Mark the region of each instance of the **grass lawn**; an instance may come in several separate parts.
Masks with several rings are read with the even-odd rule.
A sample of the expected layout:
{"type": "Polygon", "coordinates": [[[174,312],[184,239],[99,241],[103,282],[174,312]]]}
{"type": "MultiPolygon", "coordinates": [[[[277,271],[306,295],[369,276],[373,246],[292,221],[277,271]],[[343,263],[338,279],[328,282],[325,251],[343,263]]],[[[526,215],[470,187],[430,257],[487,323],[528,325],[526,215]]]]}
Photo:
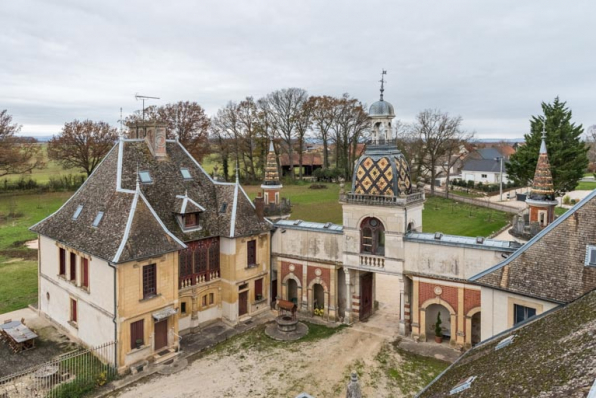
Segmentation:
{"type": "Polygon", "coordinates": [[[59,193],[48,193],[41,195],[30,195],[0,196],[0,314],[25,307],[29,304],[35,303],[37,296],[37,251],[26,248],[22,243],[36,238],[36,235],[28,230],[29,227],[57,210],[72,193],[67,191],[59,193]],[[7,217],[11,209],[16,213],[21,215],[15,218],[7,217]]]}
{"type": "Polygon", "coordinates": [[[586,182],[580,181],[577,186],[576,189],[577,190],[592,190],[596,189],[596,182],[586,182]]]}
{"type": "Polygon", "coordinates": [[[48,159],[47,154],[47,143],[41,143],[40,146],[42,147],[43,159],[46,165],[43,169],[36,169],[28,173],[4,176],[0,181],[2,183],[5,179],[9,181],[15,181],[21,178],[29,179],[30,178],[37,181],[39,183],[45,183],[49,182],[50,177],[57,178],[63,175],[67,175],[71,174],[76,176],[81,175],[85,176],[87,174],[81,169],[64,169],[57,163],[48,159]]]}
{"type": "Polygon", "coordinates": [[[555,215],[559,216],[567,212],[568,210],[567,208],[559,207],[555,207],[555,215]]]}
{"type": "Polygon", "coordinates": [[[492,233],[497,231],[508,223],[511,216],[507,213],[498,211],[483,207],[474,206],[439,197],[435,197],[427,196],[425,207],[423,214],[423,231],[428,232],[435,232],[439,231],[448,234],[468,236],[488,236],[492,233]]]}
{"type": "Polygon", "coordinates": [[[482,197],[484,196],[477,193],[462,191],[451,190],[450,189],[449,194],[452,194],[465,197],[469,197],[474,198],[482,197]]]}
{"type": "Polygon", "coordinates": [[[37,281],[37,260],[23,260],[0,257],[0,273],[2,282],[0,284],[0,314],[23,308],[32,303],[36,303],[38,286],[37,281]]]}

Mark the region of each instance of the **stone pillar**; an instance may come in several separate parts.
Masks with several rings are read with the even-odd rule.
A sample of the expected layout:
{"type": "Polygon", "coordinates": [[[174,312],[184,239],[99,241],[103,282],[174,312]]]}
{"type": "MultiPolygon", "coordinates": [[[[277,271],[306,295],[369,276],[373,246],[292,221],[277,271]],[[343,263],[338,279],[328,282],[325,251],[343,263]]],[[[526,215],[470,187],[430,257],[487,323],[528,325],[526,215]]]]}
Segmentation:
{"type": "Polygon", "coordinates": [[[352,302],[351,303],[352,310],[351,317],[352,322],[355,322],[359,320],[360,300],[361,297],[360,292],[360,275],[359,271],[353,271],[352,277],[353,279],[351,295],[349,296],[352,302]]]}
{"type": "Polygon", "coordinates": [[[344,268],[345,279],[346,291],[346,303],[344,323],[348,324],[348,325],[352,323],[352,304],[351,306],[352,298],[352,290],[350,284],[351,277],[349,269],[344,268]]]}
{"type": "Polygon", "coordinates": [[[465,312],[464,314],[465,309],[464,296],[465,291],[463,287],[458,287],[458,295],[457,318],[457,325],[456,344],[459,346],[464,346],[466,334],[470,331],[465,329],[465,312]]]}
{"type": "Polygon", "coordinates": [[[472,317],[468,316],[465,316],[465,328],[466,328],[464,348],[468,349],[472,347],[472,317]]]}
{"type": "Polygon", "coordinates": [[[419,283],[418,279],[413,281],[412,304],[412,309],[411,307],[412,315],[412,336],[415,340],[419,338],[423,341],[426,339],[421,337],[421,333],[425,334],[425,330],[421,328],[420,319],[421,312],[419,308],[419,283]]]}
{"type": "Polygon", "coordinates": [[[307,279],[308,281],[308,276],[307,272],[308,270],[308,266],[306,263],[301,266],[303,267],[302,274],[302,286],[303,286],[301,298],[302,302],[299,306],[302,310],[302,311],[307,312],[309,311],[308,305],[309,301],[309,296],[308,298],[309,293],[308,284],[307,279]]]}
{"type": "Polygon", "coordinates": [[[347,389],[346,398],[362,398],[362,395],[360,387],[358,381],[358,377],[356,372],[352,372],[350,381],[348,384],[347,389]]]}

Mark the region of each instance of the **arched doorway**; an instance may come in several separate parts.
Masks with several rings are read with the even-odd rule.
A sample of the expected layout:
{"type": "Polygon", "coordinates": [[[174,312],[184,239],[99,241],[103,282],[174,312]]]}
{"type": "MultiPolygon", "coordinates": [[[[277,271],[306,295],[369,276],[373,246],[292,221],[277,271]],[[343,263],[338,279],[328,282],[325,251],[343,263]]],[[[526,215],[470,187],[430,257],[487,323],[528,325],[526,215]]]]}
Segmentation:
{"type": "Polygon", "coordinates": [[[481,312],[477,312],[472,316],[471,323],[471,340],[472,346],[476,345],[477,344],[481,341],[481,312]]]}
{"type": "Polygon", "coordinates": [[[435,335],[435,326],[437,322],[438,314],[440,313],[441,324],[440,326],[443,337],[443,341],[450,340],[451,336],[451,319],[449,310],[444,306],[440,304],[430,304],[426,309],[426,334],[429,338],[429,340],[434,339],[435,335]]]}
{"type": "Polygon", "coordinates": [[[292,301],[294,304],[298,304],[298,287],[297,282],[293,279],[289,279],[287,283],[288,285],[288,298],[287,296],[288,301],[292,301]]]}
{"type": "Polygon", "coordinates": [[[314,309],[324,309],[325,307],[324,289],[322,285],[318,283],[314,285],[313,290],[313,299],[314,297],[313,305],[314,309]]]}

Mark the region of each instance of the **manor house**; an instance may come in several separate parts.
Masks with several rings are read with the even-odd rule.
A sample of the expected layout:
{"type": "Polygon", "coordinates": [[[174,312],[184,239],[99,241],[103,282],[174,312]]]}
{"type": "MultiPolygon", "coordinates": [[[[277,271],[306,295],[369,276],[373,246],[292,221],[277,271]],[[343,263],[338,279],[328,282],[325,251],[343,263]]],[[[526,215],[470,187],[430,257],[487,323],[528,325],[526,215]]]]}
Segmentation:
{"type": "MultiPolygon", "coordinates": [[[[559,273],[537,272],[541,265],[528,260],[529,255],[547,258],[544,242],[555,239],[552,229],[563,225],[577,235],[578,259],[596,243],[594,232],[584,233],[583,221],[568,215],[565,222],[557,220],[520,249],[518,243],[475,237],[452,236],[423,230],[422,213],[425,202],[423,184],[417,185],[411,180],[409,164],[392,139],[393,106],[384,100],[382,96],[369,109],[372,140],[357,162],[351,183],[342,188],[339,199],[343,210],[343,225],[280,219],[274,223],[265,217],[264,208],[280,204],[281,183],[275,165],[275,154],[270,151],[263,195],[252,202],[238,181],[227,184],[211,177],[177,140],[167,140],[164,127],[153,126],[127,138],[122,137],[79,190],[60,209],[30,229],[39,234],[39,311],[65,332],[85,345],[94,346],[114,340],[119,344],[116,364],[121,370],[144,361],[164,361],[176,355],[181,335],[218,319],[233,325],[270,309],[276,298],[294,301],[302,313],[311,316],[315,308],[323,310],[325,320],[350,324],[368,319],[379,306],[398,315],[395,329],[422,342],[432,337],[438,313],[443,320],[442,333],[454,346],[468,347],[513,325],[574,298],[582,291],[596,285],[594,273],[574,264],[574,277],[585,284],[578,290],[553,280],[559,273]],[[531,274],[553,283],[526,286],[523,281],[531,274]],[[566,294],[552,295],[553,285],[566,294]]],[[[576,207],[589,201],[591,205],[578,213],[590,210],[595,199],[593,194],[576,207]]],[[[549,260],[549,267],[556,269],[559,265],[549,260]]]]}

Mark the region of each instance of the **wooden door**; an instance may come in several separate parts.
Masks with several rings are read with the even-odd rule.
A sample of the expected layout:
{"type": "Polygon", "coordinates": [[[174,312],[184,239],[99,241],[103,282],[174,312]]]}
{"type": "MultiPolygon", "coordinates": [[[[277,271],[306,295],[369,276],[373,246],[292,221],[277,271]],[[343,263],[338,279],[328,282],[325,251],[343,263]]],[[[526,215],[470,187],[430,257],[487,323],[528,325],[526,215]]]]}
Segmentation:
{"type": "Polygon", "coordinates": [[[167,319],[155,323],[154,329],[155,337],[155,345],[154,350],[157,351],[168,346],[167,338],[168,332],[167,319]]]}
{"type": "Polygon", "coordinates": [[[277,294],[277,280],[273,280],[272,282],[271,291],[271,302],[274,303],[276,302],[277,294]]]}
{"type": "Polygon", "coordinates": [[[239,293],[239,316],[242,316],[248,313],[248,291],[244,291],[244,292],[239,293]]]}
{"type": "Polygon", "coordinates": [[[360,320],[366,320],[371,315],[372,311],[372,299],[373,277],[373,273],[366,273],[360,277],[360,320]]]}

